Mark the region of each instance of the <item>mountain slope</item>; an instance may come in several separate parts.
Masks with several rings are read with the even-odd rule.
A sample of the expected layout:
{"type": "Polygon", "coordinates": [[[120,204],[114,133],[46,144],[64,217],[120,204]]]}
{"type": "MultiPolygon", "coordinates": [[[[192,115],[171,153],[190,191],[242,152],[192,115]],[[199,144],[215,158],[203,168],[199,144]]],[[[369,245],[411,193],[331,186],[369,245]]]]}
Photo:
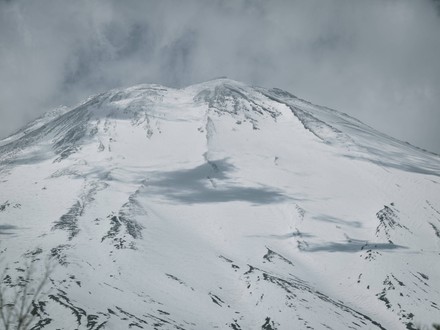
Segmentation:
{"type": "Polygon", "coordinates": [[[29,264],[36,269],[35,283],[47,257],[57,265],[51,276],[50,291],[34,309],[40,323],[34,329],[226,329],[290,329],[294,328],[331,329],[412,329],[418,324],[437,322],[440,314],[440,269],[436,266],[440,256],[440,166],[439,157],[386,136],[344,114],[311,104],[281,90],[256,88],[226,79],[219,79],[177,90],[157,85],[142,85],[100,94],[72,109],[64,109],[28,125],[26,129],[0,143],[0,255],[2,265],[8,265],[2,285],[10,286],[29,264]]]}

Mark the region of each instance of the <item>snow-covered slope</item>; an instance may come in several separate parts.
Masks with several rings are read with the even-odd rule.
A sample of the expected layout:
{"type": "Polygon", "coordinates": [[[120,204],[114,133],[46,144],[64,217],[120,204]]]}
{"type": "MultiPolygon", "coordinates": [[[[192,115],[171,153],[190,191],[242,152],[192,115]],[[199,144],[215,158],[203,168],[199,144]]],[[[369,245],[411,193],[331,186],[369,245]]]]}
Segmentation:
{"type": "Polygon", "coordinates": [[[410,329],[440,320],[440,158],[380,133],[345,114],[309,103],[281,90],[254,88],[226,79],[219,79],[181,89],[174,89],[157,85],[142,85],[101,94],[72,109],[61,109],[41,118],[13,136],[0,142],[0,263],[5,270],[2,287],[11,287],[19,282],[25,268],[34,267],[33,283],[38,281],[47,259],[55,264],[46,293],[34,306],[36,329],[318,329],[410,329]]]}

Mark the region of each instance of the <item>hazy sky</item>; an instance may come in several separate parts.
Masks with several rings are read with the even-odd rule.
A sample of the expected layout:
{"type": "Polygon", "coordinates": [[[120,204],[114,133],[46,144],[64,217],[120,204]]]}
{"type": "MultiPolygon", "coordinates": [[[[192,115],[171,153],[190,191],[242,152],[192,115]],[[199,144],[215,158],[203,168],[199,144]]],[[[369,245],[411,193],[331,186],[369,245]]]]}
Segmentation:
{"type": "Polygon", "coordinates": [[[428,0],[233,0],[166,1],[73,0],[8,1],[0,0],[0,136],[4,137],[47,110],[62,104],[73,105],[92,94],[112,88],[150,82],[178,87],[222,76],[265,87],[279,87],[307,100],[345,112],[388,134],[440,154],[440,1],[428,0]]]}

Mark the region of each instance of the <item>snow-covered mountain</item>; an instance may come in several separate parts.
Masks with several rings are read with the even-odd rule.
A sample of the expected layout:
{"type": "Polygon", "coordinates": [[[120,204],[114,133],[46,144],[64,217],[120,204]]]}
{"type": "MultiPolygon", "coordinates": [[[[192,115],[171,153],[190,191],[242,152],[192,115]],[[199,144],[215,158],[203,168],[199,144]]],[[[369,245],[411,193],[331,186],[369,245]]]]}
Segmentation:
{"type": "Polygon", "coordinates": [[[3,288],[14,287],[28,266],[34,269],[32,281],[37,284],[48,258],[55,265],[45,294],[34,305],[35,329],[374,329],[410,329],[440,321],[440,157],[389,137],[345,114],[309,103],[281,90],[250,87],[229,79],[218,79],[180,89],[174,89],[158,85],[141,85],[100,94],[71,109],[61,108],[47,114],[0,143],[0,262],[5,271],[1,280],[3,288]]]}

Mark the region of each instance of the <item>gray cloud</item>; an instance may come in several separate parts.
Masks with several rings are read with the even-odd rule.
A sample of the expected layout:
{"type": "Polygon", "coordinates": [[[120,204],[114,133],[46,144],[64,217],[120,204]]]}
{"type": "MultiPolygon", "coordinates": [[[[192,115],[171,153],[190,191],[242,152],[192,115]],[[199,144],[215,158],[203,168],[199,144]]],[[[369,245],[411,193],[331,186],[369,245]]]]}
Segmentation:
{"type": "Polygon", "coordinates": [[[389,134],[440,154],[440,63],[440,13],[438,0],[380,0],[360,1],[338,0],[319,1],[315,0],[229,1],[223,0],[201,1],[114,1],[95,0],[61,1],[51,0],[33,1],[0,1],[0,136],[5,136],[48,109],[61,104],[71,105],[94,93],[117,87],[151,82],[178,87],[220,76],[224,76],[265,87],[280,87],[308,100],[346,112],[389,134]]]}

